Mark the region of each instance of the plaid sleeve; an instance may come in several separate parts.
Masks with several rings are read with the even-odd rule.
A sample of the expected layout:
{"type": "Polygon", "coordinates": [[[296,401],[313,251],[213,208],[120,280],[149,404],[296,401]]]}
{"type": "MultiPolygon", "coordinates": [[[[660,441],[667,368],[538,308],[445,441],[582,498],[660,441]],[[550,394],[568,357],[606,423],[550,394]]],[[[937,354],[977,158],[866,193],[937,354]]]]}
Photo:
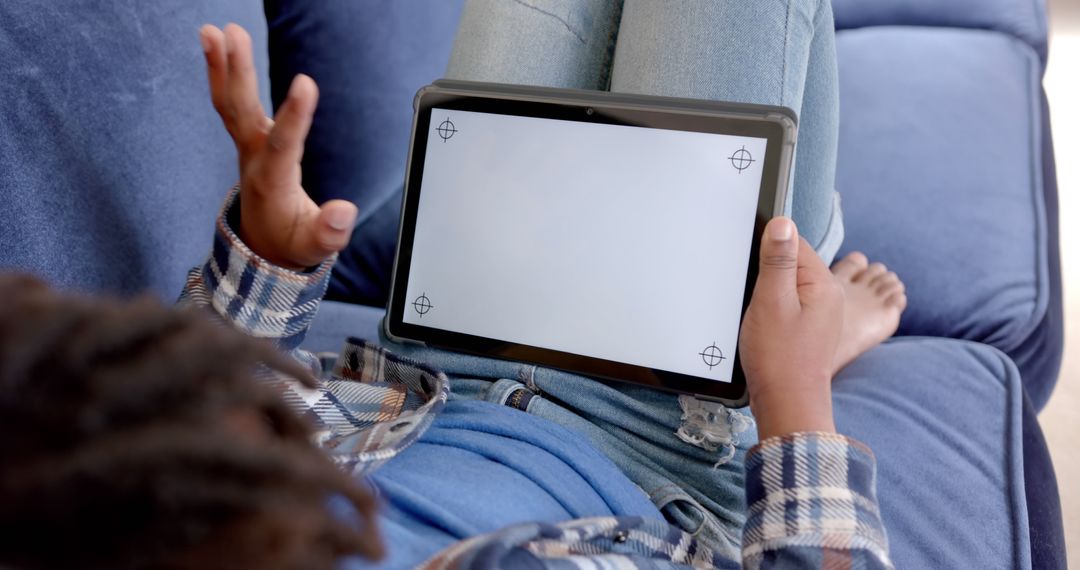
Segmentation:
{"type": "Polygon", "coordinates": [[[835,433],[796,433],[764,440],[748,452],[745,466],[748,512],[743,537],[743,564],[745,568],[841,568],[864,569],[891,568],[886,535],[880,516],[876,496],[876,463],[871,450],[862,443],[835,433]]]}
{"type": "Polygon", "coordinates": [[[291,350],[299,345],[318,309],[320,301],[327,287],[334,258],[330,258],[311,270],[303,272],[292,271],[277,266],[259,257],[241,241],[232,228],[237,220],[239,199],[238,187],[229,196],[218,219],[211,253],[204,264],[190,271],[185,289],[180,298],[180,304],[206,306],[250,336],[275,340],[283,350],[291,350]]]}
{"type": "Polygon", "coordinates": [[[737,562],[724,557],[699,544],[694,537],[663,521],[640,517],[598,517],[556,523],[525,523],[468,539],[452,545],[418,567],[423,570],[496,570],[514,568],[526,568],[560,570],[582,570],[615,569],[621,570],[698,569],[733,570],[739,567],[737,562]]]}

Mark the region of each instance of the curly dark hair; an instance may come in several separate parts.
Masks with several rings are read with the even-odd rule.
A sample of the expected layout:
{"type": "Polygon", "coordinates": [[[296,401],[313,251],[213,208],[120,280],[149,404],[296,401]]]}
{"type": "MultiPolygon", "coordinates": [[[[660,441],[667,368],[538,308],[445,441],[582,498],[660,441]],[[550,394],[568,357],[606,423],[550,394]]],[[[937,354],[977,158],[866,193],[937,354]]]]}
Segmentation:
{"type": "Polygon", "coordinates": [[[288,408],[278,391],[254,378],[260,365],[312,385],[311,373],[264,341],[249,338],[194,309],[173,310],[150,298],[124,302],[56,294],[36,278],[0,275],[0,567],[30,570],[44,568],[130,569],[245,568],[309,570],[334,567],[340,557],[355,554],[377,559],[382,553],[374,521],[375,503],[371,496],[311,443],[312,429],[288,408]],[[349,501],[360,515],[358,527],[331,514],[331,499],[349,501]]]}

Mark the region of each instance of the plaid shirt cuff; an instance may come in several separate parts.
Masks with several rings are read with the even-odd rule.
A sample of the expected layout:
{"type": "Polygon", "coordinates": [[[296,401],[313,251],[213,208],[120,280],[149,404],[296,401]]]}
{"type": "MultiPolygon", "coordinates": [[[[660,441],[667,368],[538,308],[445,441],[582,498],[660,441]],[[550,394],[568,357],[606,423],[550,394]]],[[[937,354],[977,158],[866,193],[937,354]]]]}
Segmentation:
{"type": "Polygon", "coordinates": [[[237,186],[227,199],[218,220],[211,254],[205,263],[191,272],[182,301],[212,307],[215,312],[251,336],[276,340],[281,348],[289,350],[299,345],[318,309],[320,301],[327,288],[330,272],[336,257],[331,257],[312,270],[300,272],[281,268],[258,256],[244,244],[230,226],[238,218],[239,190],[237,186]]]}
{"type": "Polygon", "coordinates": [[[748,516],[743,535],[743,559],[745,568],[753,568],[794,563],[797,567],[842,568],[890,568],[886,535],[880,516],[876,496],[876,464],[872,451],[862,443],[838,434],[806,432],[770,438],[751,449],[746,460],[748,516]]]}

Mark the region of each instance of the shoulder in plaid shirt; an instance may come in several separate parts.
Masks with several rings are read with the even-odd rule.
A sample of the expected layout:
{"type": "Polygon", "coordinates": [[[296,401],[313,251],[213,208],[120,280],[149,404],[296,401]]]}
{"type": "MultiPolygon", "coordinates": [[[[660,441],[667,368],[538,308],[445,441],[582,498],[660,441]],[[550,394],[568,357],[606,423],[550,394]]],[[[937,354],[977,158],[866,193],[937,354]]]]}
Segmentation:
{"type": "MultiPolygon", "coordinates": [[[[869,448],[850,438],[830,433],[797,433],[762,441],[748,452],[745,465],[748,518],[743,534],[742,562],[724,559],[697,545],[693,537],[662,521],[630,517],[582,519],[558,524],[525,524],[459,542],[430,559],[424,567],[436,569],[536,567],[541,568],[828,568],[832,569],[891,568],[885,532],[879,513],[875,490],[875,460],[869,448]]],[[[205,306],[252,336],[271,339],[322,375],[323,387],[308,391],[292,382],[283,382],[286,397],[296,410],[320,427],[320,443],[343,468],[357,475],[369,474],[420,438],[444,406],[450,391],[447,375],[361,340],[349,338],[335,362],[324,371],[317,357],[298,349],[326,288],[333,259],[305,273],[286,270],[262,260],[243,244],[229,226],[237,212],[235,191],[218,220],[212,252],[205,264],[191,271],[180,303],[205,306]]]]}

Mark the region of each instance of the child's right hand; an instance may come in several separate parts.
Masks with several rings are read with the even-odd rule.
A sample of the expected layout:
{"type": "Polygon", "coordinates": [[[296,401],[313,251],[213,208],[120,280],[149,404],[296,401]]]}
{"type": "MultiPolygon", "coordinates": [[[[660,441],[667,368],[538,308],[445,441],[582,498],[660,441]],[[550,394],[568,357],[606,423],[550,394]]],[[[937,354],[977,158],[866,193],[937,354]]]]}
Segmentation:
{"type": "Polygon", "coordinates": [[[751,407],[757,421],[760,439],[800,431],[835,431],[831,403],[831,379],[843,318],[843,291],[831,272],[806,241],[800,238],[792,220],[780,217],[769,222],[762,237],[759,274],[749,307],[744,318],[740,340],[740,359],[747,378],[751,407]]]}
{"type": "Polygon", "coordinates": [[[254,253],[276,265],[297,270],[318,265],[345,247],[349,241],[357,213],[356,205],[344,200],[329,200],[321,208],[312,201],[301,186],[301,160],[318,99],[318,89],[311,77],[297,75],[274,120],[267,117],[260,101],[250,35],[242,28],[232,23],[223,30],[208,25],[201,30],[200,37],[206,57],[212,101],[239,150],[241,189],[239,236],[254,253]]]}

